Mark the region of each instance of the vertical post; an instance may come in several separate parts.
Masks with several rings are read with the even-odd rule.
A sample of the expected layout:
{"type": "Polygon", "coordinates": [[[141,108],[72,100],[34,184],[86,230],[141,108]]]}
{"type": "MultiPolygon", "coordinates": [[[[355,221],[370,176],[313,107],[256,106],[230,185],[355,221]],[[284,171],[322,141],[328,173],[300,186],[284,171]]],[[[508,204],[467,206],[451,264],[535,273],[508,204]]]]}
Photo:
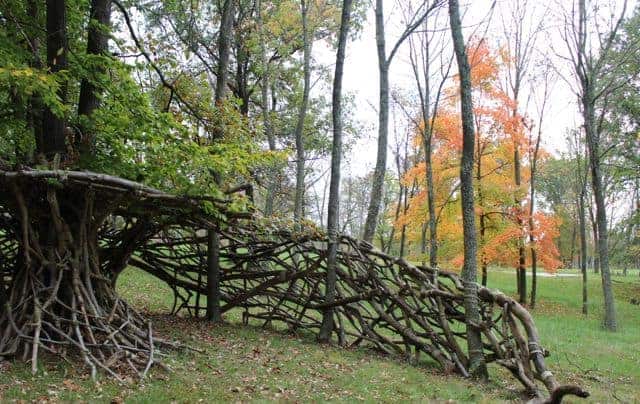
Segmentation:
{"type": "Polygon", "coordinates": [[[206,315],[208,320],[218,323],[222,322],[222,318],[220,308],[220,287],[219,242],[219,235],[216,228],[215,230],[208,230],[207,237],[207,250],[208,254],[207,261],[207,304],[206,315]]]}

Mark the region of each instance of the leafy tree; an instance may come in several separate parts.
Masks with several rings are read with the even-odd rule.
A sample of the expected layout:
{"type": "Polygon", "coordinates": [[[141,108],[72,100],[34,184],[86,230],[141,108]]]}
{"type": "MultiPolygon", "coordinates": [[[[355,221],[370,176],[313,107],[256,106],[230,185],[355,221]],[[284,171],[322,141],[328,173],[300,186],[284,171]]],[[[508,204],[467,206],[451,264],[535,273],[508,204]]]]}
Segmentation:
{"type": "MultiPolygon", "coordinates": [[[[262,154],[246,120],[233,104],[215,98],[213,87],[195,75],[182,82],[168,80],[163,67],[178,66],[178,62],[150,57],[153,44],[144,42],[134,27],[129,10],[119,2],[81,2],[56,0],[45,2],[3,2],[0,6],[0,52],[5,56],[0,67],[0,102],[9,113],[1,120],[9,135],[0,139],[0,165],[4,174],[11,168],[34,167],[2,177],[2,185],[13,190],[2,199],[4,229],[14,236],[15,256],[7,285],[3,271],[0,298],[0,326],[7,331],[0,342],[3,355],[21,354],[31,358],[33,372],[38,370],[38,353],[40,349],[56,351],[56,346],[75,346],[94,375],[98,367],[118,377],[112,369],[126,351],[149,355],[147,369],[153,362],[152,335],[143,319],[118,298],[113,287],[132,254],[167,216],[162,212],[150,220],[144,201],[160,197],[164,204],[183,200],[183,196],[208,194],[208,203],[194,205],[212,215],[222,214],[212,202],[221,197],[224,187],[248,177],[253,167],[271,158],[262,154]],[[113,35],[108,43],[109,23],[110,3],[124,19],[123,35],[113,35]],[[112,238],[102,238],[105,220],[115,214],[128,216],[112,238]],[[144,63],[127,63],[127,52],[134,51],[144,59],[144,63]],[[225,179],[224,183],[212,181],[212,172],[225,179]],[[96,175],[81,168],[101,172],[96,175]],[[98,345],[96,338],[107,341],[98,345]],[[40,50],[46,43],[46,54],[40,50]],[[114,361],[105,360],[113,354],[114,361]]],[[[241,199],[230,210],[246,208],[241,199]]],[[[174,216],[186,206],[178,203],[174,216]]]]}
{"type": "MultiPolygon", "coordinates": [[[[529,129],[522,123],[528,120],[519,114],[513,115],[513,102],[498,86],[503,73],[500,54],[490,49],[485,40],[470,44],[471,75],[475,138],[474,165],[474,193],[476,204],[475,214],[479,239],[478,258],[481,268],[483,285],[487,284],[487,269],[490,264],[509,266],[519,259],[519,239],[529,238],[529,248],[535,248],[542,264],[549,271],[553,271],[560,266],[555,240],[559,223],[558,217],[543,212],[519,209],[513,198],[514,193],[528,205],[526,189],[529,178],[523,175],[521,187],[514,187],[513,176],[513,147],[518,147],[524,157],[530,144],[526,134],[529,129]]],[[[462,249],[464,242],[461,225],[462,212],[457,204],[460,184],[457,177],[462,149],[462,137],[460,116],[456,109],[459,98],[453,96],[439,108],[433,123],[433,155],[434,193],[436,197],[437,216],[433,219],[438,227],[441,262],[458,267],[463,263],[462,249]]],[[[399,218],[396,225],[407,225],[410,241],[418,241],[422,228],[420,218],[429,214],[425,189],[421,187],[411,200],[407,212],[399,218]]],[[[407,172],[402,182],[409,185],[418,179],[417,183],[424,184],[426,169],[424,162],[420,162],[407,172]]],[[[419,128],[413,142],[421,143],[421,132],[419,128]]],[[[540,148],[541,163],[544,168],[545,151],[540,148]]],[[[521,161],[524,174],[529,163],[527,159],[521,161]]],[[[451,93],[454,88],[448,88],[446,92],[451,93]]]]}

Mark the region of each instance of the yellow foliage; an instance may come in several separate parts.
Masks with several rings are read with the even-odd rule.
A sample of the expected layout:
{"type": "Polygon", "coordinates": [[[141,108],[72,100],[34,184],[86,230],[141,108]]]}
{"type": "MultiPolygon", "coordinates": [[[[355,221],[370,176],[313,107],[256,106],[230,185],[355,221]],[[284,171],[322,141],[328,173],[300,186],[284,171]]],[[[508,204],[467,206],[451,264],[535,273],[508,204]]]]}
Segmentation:
{"type": "MultiPolygon", "coordinates": [[[[518,261],[518,245],[527,243],[531,234],[535,242],[530,246],[536,249],[540,264],[548,271],[555,271],[560,265],[554,239],[558,234],[559,219],[537,211],[533,218],[534,230],[528,228],[529,219],[528,215],[529,163],[527,159],[533,146],[529,142],[530,120],[518,111],[517,104],[499,85],[511,60],[504,50],[493,50],[484,39],[472,41],[468,46],[472,75],[474,113],[476,137],[474,180],[479,247],[478,258],[488,264],[516,266],[518,261]],[[521,185],[516,187],[514,173],[515,150],[519,151],[521,167],[521,185]]],[[[432,127],[432,159],[433,184],[437,217],[433,218],[437,222],[440,265],[451,269],[459,269],[463,261],[462,217],[459,198],[459,179],[462,138],[457,82],[444,90],[449,97],[447,102],[440,106],[432,127]]],[[[426,180],[426,168],[424,160],[408,170],[402,181],[403,185],[418,184],[420,188],[410,200],[408,210],[393,224],[399,228],[406,225],[408,242],[420,242],[423,227],[428,219],[426,180]]],[[[420,146],[425,125],[421,123],[416,130],[414,144],[420,146]]],[[[543,149],[538,153],[542,161],[548,155],[543,149]]]]}

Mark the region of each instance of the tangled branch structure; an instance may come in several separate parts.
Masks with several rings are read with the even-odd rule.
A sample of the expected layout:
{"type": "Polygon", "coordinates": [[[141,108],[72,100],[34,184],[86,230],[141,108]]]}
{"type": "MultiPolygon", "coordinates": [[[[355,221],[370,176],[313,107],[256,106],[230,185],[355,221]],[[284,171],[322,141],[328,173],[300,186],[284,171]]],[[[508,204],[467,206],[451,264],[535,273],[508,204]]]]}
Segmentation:
{"type": "MultiPolygon", "coordinates": [[[[258,219],[247,213],[233,213],[226,208],[227,201],[209,198],[220,213],[214,217],[203,212],[201,199],[175,197],[119,178],[82,172],[26,171],[0,173],[0,301],[4,308],[0,317],[0,357],[22,353],[33,360],[34,370],[39,348],[65,356],[74,348],[93,371],[100,367],[117,378],[123,365],[143,376],[155,362],[154,347],[168,342],[154,338],[150,324],[116,295],[114,287],[119,273],[129,265],[163,280],[173,291],[175,299],[173,311],[199,316],[204,310],[201,298],[215,292],[217,309],[223,313],[239,307],[245,321],[256,319],[268,324],[282,323],[292,330],[319,331],[323,312],[333,307],[334,341],[344,347],[368,346],[387,354],[410,358],[424,353],[446,372],[469,376],[465,338],[464,285],[455,273],[412,264],[403,259],[386,255],[367,243],[345,236],[339,238],[336,298],[330,303],[325,298],[328,240],[324,234],[310,227],[295,232],[266,219],[258,219]],[[206,284],[214,268],[217,274],[215,284],[206,284]]],[[[577,386],[560,386],[544,362],[548,352],[542,347],[533,319],[525,308],[501,292],[480,288],[481,323],[471,325],[482,332],[486,361],[504,366],[534,396],[543,397],[540,381],[556,402],[566,394],[587,395],[577,386]]]]}

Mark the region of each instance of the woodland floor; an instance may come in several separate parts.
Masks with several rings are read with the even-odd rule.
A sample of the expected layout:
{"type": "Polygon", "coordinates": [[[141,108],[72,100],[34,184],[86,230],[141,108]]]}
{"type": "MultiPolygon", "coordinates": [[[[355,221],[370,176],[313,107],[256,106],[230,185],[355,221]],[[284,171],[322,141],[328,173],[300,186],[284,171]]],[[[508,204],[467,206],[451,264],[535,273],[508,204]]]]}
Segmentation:
{"type": "MultiPolygon", "coordinates": [[[[119,290],[134,306],[146,312],[153,322],[157,334],[203,348],[205,353],[169,351],[165,362],[174,372],[154,371],[148,381],[123,385],[104,379],[94,384],[81,368],[51,359],[42,361],[43,372],[31,377],[29,364],[3,362],[0,366],[0,401],[177,402],[281,401],[292,402],[351,401],[363,400],[368,402],[413,401],[497,402],[520,401],[520,385],[497,366],[491,366],[492,382],[482,387],[455,376],[444,376],[435,369],[423,366],[415,367],[401,360],[384,358],[370,351],[352,350],[318,346],[311,335],[291,335],[278,330],[264,330],[258,323],[242,326],[239,312],[227,314],[225,325],[215,326],[205,322],[165,316],[171,305],[171,295],[161,282],[139,272],[127,271],[120,279],[119,290]]],[[[553,353],[547,362],[561,383],[578,383],[591,392],[590,402],[640,402],[640,306],[631,304],[632,297],[640,300],[640,278],[636,270],[626,277],[614,276],[620,328],[618,334],[602,331],[599,324],[602,303],[599,277],[590,273],[589,291],[593,298],[589,307],[591,314],[585,318],[581,313],[581,286],[579,277],[539,278],[539,304],[534,313],[544,346],[553,353]]],[[[513,272],[493,270],[489,277],[489,286],[513,294],[515,281],[513,272]]]]}

